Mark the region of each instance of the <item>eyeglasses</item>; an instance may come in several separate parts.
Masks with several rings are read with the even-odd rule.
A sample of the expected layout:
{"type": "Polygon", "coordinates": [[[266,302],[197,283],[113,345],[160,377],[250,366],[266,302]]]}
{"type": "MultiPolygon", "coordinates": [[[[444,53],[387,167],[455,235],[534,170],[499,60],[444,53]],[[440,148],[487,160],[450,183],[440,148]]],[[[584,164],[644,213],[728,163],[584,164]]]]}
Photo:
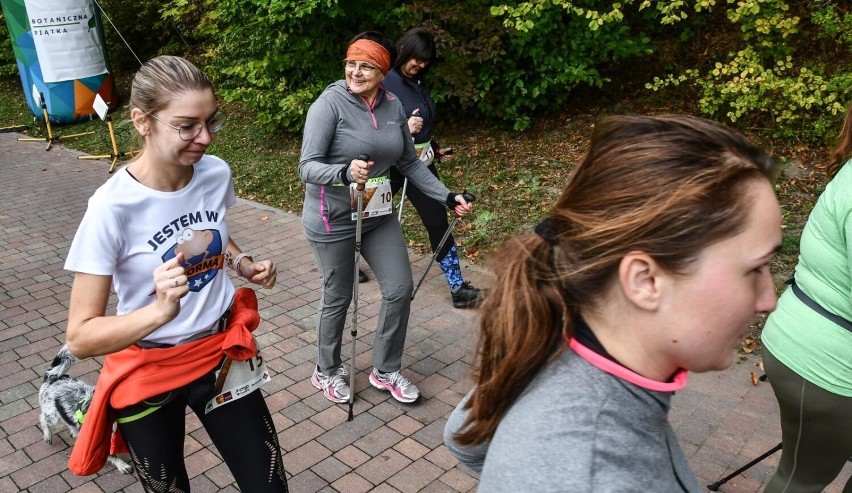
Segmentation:
{"type": "Polygon", "coordinates": [[[195,122],[197,123],[186,123],[179,125],[173,125],[166,122],[151,113],[150,116],[161,123],[178,131],[180,139],[188,142],[193,140],[200,135],[202,128],[206,127],[209,134],[213,135],[218,133],[225,126],[225,117],[221,114],[217,114],[205,123],[195,122]]]}
{"type": "Polygon", "coordinates": [[[344,69],[354,71],[357,69],[365,75],[369,75],[373,73],[373,71],[377,70],[377,67],[372,65],[362,63],[360,64],[355,61],[349,60],[344,60],[344,69]]]}

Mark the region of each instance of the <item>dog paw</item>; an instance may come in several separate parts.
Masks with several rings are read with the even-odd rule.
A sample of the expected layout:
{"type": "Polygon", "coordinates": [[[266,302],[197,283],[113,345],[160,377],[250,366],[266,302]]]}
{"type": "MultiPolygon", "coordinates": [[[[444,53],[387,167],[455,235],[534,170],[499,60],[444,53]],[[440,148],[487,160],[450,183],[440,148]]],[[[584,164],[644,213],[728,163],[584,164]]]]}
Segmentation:
{"type": "Polygon", "coordinates": [[[128,474],[132,473],[134,469],[133,465],[114,455],[110,455],[107,460],[112,463],[120,472],[124,474],[128,474]]]}
{"type": "Polygon", "coordinates": [[[134,469],[132,465],[126,462],[122,461],[121,462],[117,464],[117,468],[121,473],[126,474],[130,474],[132,473],[134,469]]]}

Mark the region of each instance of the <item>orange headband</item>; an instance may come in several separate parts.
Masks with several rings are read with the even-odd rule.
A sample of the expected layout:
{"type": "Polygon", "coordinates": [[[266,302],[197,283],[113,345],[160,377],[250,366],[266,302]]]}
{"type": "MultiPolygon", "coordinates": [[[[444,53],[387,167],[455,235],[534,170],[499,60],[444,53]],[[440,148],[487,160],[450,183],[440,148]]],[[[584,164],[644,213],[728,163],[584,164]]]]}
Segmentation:
{"type": "Polygon", "coordinates": [[[350,45],[347,50],[346,57],[347,60],[361,60],[369,62],[375,65],[386,75],[390,69],[390,54],[381,44],[367,39],[359,39],[350,45]]]}

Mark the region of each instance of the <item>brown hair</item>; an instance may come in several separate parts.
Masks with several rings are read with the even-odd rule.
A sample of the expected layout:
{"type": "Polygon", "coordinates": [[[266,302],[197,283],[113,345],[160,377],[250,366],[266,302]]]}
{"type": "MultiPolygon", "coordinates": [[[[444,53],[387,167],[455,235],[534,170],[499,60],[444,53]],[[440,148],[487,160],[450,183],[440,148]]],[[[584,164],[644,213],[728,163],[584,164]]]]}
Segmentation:
{"type": "Polygon", "coordinates": [[[135,75],[131,86],[130,107],[142,110],[146,115],[163,109],[174,99],[180,95],[190,91],[212,89],[212,84],[205,74],[192,63],[181,57],[164,55],[154,58],[142,65],[135,75]]]}
{"type": "Polygon", "coordinates": [[[629,251],[644,251],[670,272],[683,273],[708,245],[739,234],[746,221],[750,204],[742,189],[755,180],[768,180],[776,165],[773,159],[733,132],[707,120],[685,116],[621,116],[602,121],[593,132],[590,149],[550,213],[551,235],[523,235],[508,240],[494,257],[493,264],[497,278],[482,307],[477,388],[469,402],[469,417],[457,439],[463,446],[490,440],[500,420],[535,376],[565,350],[565,340],[572,335],[572,317],[577,316],[581,308],[606,309],[596,303],[617,276],[619,262],[629,251]]]}
{"type": "Polygon", "coordinates": [[[842,127],[837,139],[837,143],[830,156],[830,162],[826,170],[829,178],[833,178],[837,174],[844,163],[852,157],[852,103],[847,110],[842,127]]]}

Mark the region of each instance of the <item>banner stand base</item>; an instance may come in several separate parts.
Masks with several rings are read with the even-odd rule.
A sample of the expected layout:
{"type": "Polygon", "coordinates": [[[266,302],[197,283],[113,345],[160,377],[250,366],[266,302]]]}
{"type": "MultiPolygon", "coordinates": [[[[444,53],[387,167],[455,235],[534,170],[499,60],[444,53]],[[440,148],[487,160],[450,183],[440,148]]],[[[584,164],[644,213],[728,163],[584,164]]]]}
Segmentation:
{"type": "Polygon", "coordinates": [[[102,155],[78,156],[78,159],[85,160],[112,159],[108,172],[109,174],[113,174],[118,159],[127,157],[131,158],[143,151],[140,149],[132,149],[126,152],[122,151],[119,151],[116,137],[111,115],[107,115],[106,118],[107,127],[108,127],[112,150],[111,154],[102,155]]]}
{"type": "Polygon", "coordinates": [[[7,133],[18,132],[22,130],[29,128],[25,125],[18,125],[16,126],[0,127],[0,133],[7,133]]]}
{"type": "Polygon", "coordinates": [[[43,93],[39,94],[43,117],[46,128],[46,135],[43,137],[18,138],[18,142],[48,142],[45,151],[49,151],[54,143],[58,143],[63,139],[68,139],[93,134],[93,131],[63,136],[55,135],[53,132],[43,93]]]}

